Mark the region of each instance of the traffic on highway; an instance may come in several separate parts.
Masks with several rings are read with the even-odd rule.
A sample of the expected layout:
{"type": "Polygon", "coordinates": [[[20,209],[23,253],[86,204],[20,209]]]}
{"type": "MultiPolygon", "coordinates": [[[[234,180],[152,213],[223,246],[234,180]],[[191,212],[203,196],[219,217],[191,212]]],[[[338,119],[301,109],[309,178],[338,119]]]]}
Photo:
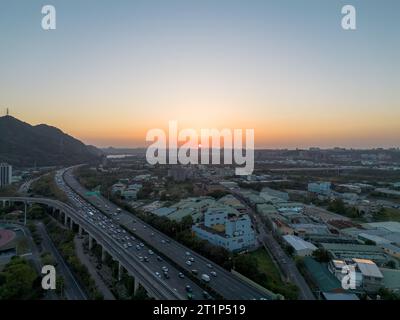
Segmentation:
{"type": "MultiPolygon", "coordinates": [[[[273,294],[261,288],[252,285],[200,255],[162,233],[144,222],[131,213],[123,210],[113,203],[101,196],[90,194],[73,176],[74,167],[58,172],[56,180],[59,185],[75,203],[76,208],[83,208],[85,218],[94,223],[100,228],[119,241],[123,249],[132,253],[135,252],[138,259],[150,265],[155,264],[154,274],[159,279],[170,281],[171,272],[160,269],[165,263],[163,256],[182,269],[180,275],[179,271],[174,275],[181,284],[185,283],[184,273],[197,277],[199,281],[210,287],[222,297],[231,300],[257,300],[274,299],[273,294]]],[[[207,299],[210,293],[201,291],[193,294],[196,298],[207,299]]],[[[189,298],[193,298],[189,289],[184,287],[189,298]]]]}
{"type": "Polygon", "coordinates": [[[83,218],[103,234],[114,239],[119,245],[118,252],[127,255],[143,265],[150,270],[153,275],[154,281],[162,282],[176,292],[187,299],[212,299],[212,296],[206,291],[201,288],[181,272],[183,270],[178,270],[167,261],[147,246],[141,241],[121,227],[119,223],[121,211],[116,209],[109,215],[104,214],[77,194],[64,182],[63,178],[64,170],[59,170],[55,177],[57,185],[68,197],[70,203],[83,218]]]}

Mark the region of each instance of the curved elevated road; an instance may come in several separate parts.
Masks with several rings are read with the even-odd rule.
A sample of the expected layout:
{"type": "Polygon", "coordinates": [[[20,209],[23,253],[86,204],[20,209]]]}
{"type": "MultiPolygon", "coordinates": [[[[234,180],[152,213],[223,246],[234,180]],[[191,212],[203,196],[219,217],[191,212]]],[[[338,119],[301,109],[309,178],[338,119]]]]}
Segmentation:
{"type": "MultiPolygon", "coordinates": [[[[134,276],[149,293],[154,298],[162,300],[184,300],[186,297],[183,292],[179,292],[166,282],[155,275],[153,271],[135,255],[129,252],[123,251],[118,242],[100,228],[99,228],[87,221],[72,208],[64,203],[59,201],[45,198],[21,197],[0,197],[0,201],[21,202],[28,204],[41,204],[58,210],[64,213],[85,230],[116,260],[120,262],[130,275],[134,276]]],[[[185,280],[185,284],[188,282],[196,293],[201,292],[199,287],[189,280],[185,280]]]]}
{"type": "MultiPolygon", "coordinates": [[[[275,299],[275,295],[268,291],[244,281],[234,274],[226,270],[204,257],[162,233],[129,212],[123,210],[119,215],[120,219],[119,223],[131,231],[132,234],[136,235],[169,259],[173,261],[180,267],[190,273],[192,269],[198,270],[199,279],[202,273],[208,274],[212,271],[216,271],[217,277],[212,277],[208,285],[225,299],[232,300],[275,299]],[[189,256],[194,258],[195,262],[189,267],[186,263],[189,256]]],[[[67,185],[88,202],[102,212],[116,212],[118,207],[113,203],[101,196],[91,195],[76,179],[73,174],[73,170],[77,167],[70,167],[63,174],[63,178],[67,185]]]]}

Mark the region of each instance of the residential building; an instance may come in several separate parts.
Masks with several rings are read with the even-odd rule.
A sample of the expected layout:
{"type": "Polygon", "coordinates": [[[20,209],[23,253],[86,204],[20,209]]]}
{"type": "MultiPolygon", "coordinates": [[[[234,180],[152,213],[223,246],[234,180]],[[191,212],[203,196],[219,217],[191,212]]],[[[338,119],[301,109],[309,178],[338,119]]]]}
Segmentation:
{"type": "Polygon", "coordinates": [[[331,192],[331,183],[329,182],[315,182],[313,183],[309,183],[308,186],[308,191],[314,193],[328,196],[331,192]]]}
{"type": "Polygon", "coordinates": [[[6,163],[1,163],[0,166],[0,188],[4,187],[12,183],[12,166],[6,163]]]}
{"type": "Polygon", "coordinates": [[[289,194],[286,192],[281,191],[272,189],[267,187],[265,187],[261,190],[260,195],[262,198],[265,194],[266,195],[282,199],[283,200],[288,201],[289,199],[289,194]]]}
{"type": "Polygon", "coordinates": [[[204,215],[204,221],[193,226],[192,229],[195,234],[200,238],[206,240],[215,245],[223,247],[230,251],[241,251],[255,246],[256,242],[255,233],[252,227],[251,221],[249,216],[245,214],[235,215],[229,213],[225,208],[209,208],[204,215]]]}
{"type": "Polygon", "coordinates": [[[358,272],[362,275],[361,288],[362,289],[367,292],[375,292],[379,290],[382,286],[383,282],[383,276],[381,272],[377,266],[373,261],[365,259],[361,259],[353,258],[353,261],[356,265],[356,272],[358,272]]]}

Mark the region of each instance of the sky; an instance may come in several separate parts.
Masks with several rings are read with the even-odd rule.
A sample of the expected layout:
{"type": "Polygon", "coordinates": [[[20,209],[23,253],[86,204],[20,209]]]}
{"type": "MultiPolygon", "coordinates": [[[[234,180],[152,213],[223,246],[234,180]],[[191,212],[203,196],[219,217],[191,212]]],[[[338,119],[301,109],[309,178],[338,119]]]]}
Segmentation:
{"type": "Polygon", "coordinates": [[[0,0],[0,111],[10,108],[11,115],[32,124],[44,123],[55,126],[87,143],[102,147],[140,147],[146,145],[146,132],[153,128],[167,129],[169,120],[177,120],[180,128],[254,129],[256,148],[353,147],[400,147],[400,1],[394,0],[131,0],[0,0]],[[56,7],[57,30],[45,31],[41,29],[41,7],[47,3],[56,7]],[[341,7],[346,4],[354,5],[357,13],[357,30],[346,31],[341,28],[341,7]]]}

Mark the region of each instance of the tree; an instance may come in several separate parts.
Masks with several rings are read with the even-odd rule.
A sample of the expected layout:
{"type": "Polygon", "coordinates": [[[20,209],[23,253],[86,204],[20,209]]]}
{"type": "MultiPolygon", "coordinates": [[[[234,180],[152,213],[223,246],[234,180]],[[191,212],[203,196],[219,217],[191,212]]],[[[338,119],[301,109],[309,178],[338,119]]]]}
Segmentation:
{"type": "Polygon", "coordinates": [[[336,199],[332,201],[331,201],[328,206],[328,210],[339,214],[345,215],[346,213],[346,208],[344,202],[340,199],[336,199]]]}
{"type": "Polygon", "coordinates": [[[313,257],[319,262],[328,262],[330,261],[330,257],[328,251],[324,249],[318,249],[313,252],[313,257]]]}
{"type": "Polygon", "coordinates": [[[291,256],[293,256],[294,252],[294,248],[291,246],[286,246],[286,248],[285,248],[287,253],[291,256]]]}
{"type": "Polygon", "coordinates": [[[7,264],[1,274],[0,291],[0,300],[17,300],[25,300],[34,299],[38,297],[38,292],[39,290],[37,286],[38,281],[37,280],[38,276],[35,271],[33,267],[25,260],[19,257],[13,257],[11,261],[7,264]]]}

